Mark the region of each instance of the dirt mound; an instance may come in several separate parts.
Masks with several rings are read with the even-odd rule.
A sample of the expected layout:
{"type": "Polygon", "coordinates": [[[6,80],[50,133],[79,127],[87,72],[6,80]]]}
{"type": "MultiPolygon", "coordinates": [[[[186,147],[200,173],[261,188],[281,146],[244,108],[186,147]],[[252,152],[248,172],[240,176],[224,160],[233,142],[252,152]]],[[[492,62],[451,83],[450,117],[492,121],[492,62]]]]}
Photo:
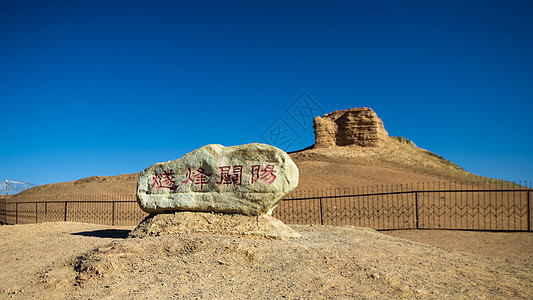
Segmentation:
{"type": "Polygon", "coordinates": [[[137,172],[132,174],[124,174],[116,176],[94,176],[81,179],[78,180],[73,182],[74,185],[82,184],[87,183],[102,183],[104,182],[111,183],[128,182],[132,180],[136,180],[138,176],[137,172]]]}
{"type": "Polygon", "coordinates": [[[300,171],[300,181],[298,190],[341,188],[360,186],[373,186],[409,184],[420,182],[454,181],[459,182],[477,182],[490,180],[487,178],[475,175],[465,171],[455,164],[429,151],[417,147],[410,143],[401,142],[396,138],[386,137],[380,147],[356,147],[350,146],[310,149],[290,153],[291,158],[295,161],[300,171]]]}
{"type": "Polygon", "coordinates": [[[206,232],[230,235],[241,235],[272,239],[279,239],[300,238],[299,234],[279,220],[271,216],[266,215],[254,216],[246,216],[238,214],[209,213],[199,212],[176,212],[167,214],[152,214],[147,217],[130,233],[130,237],[142,238],[152,236],[175,235],[181,233],[202,232],[206,232]]]}
{"type": "Polygon", "coordinates": [[[43,200],[65,196],[74,195],[135,195],[138,175],[138,173],[134,173],[132,174],[125,174],[114,176],[94,176],[73,181],[58,183],[43,185],[32,188],[15,195],[7,196],[12,201],[35,201],[39,199],[43,200]]]}

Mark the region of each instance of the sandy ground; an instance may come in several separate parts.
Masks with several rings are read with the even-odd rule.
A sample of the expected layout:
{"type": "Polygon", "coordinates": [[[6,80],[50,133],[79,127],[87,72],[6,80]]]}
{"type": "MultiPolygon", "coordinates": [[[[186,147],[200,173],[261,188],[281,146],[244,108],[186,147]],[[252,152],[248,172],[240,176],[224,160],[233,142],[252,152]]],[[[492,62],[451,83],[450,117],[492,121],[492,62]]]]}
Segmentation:
{"type": "Polygon", "coordinates": [[[291,226],[303,236],[299,240],[273,240],[202,233],[143,238],[126,238],[132,227],[115,227],[77,223],[42,223],[25,225],[0,226],[0,298],[111,299],[121,298],[132,299],[196,299],[201,298],[244,299],[324,299],[368,298],[399,299],[405,298],[446,299],[532,299],[533,295],[532,233],[507,233],[448,231],[388,231],[384,234],[365,228],[322,226],[291,226]],[[390,235],[400,236],[408,239],[401,239],[390,235]]]}
{"type": "Polygon", "coordinates": [[[519,261],[533,266],[533,232],[495,232],[473,231],[435,230],[393,230],[391,231],[380,231],[384,234],[443,248],[472,253],[485,256],[519,261]]]}

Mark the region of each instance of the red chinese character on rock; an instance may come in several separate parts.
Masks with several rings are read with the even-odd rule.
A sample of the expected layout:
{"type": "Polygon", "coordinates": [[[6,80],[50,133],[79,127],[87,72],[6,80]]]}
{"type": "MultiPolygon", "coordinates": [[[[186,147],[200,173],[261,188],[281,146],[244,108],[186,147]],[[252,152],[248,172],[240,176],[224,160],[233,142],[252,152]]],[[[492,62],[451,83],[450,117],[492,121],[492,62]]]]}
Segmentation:
{"type": "Polygon", "coordinates": [[[232,179],[234,186],[243,184],[242,183],[242,166],[233,166],[233,175],[232,179]]]}
{"type": "Polygon", "coordinates": [[[226,184],[227,185],[232,183],[231,179],[232,177],[233,176],[229,174],[229,172],[231,168],[230,166],[226,166],[222,167],[219,167],[220,171],[220,178],[219,182],[215,183],[218,185],[222,184],[226,184]]]}
{"type": "Polygon", "coordinates": [[[229,166],[225,166],[223,167],[219,167],[220,171],[220,179],[218,183],[217,181],[217,185],[224,184],[227,186],[231,184],[235,185],[234,186],[243,184],[242,183],[242,166],[233,166],[233,170],[231,174],[230,171],[231,167],[229,166]]]}
{"type": "Polygon", "coordinates": [[[166,188],[171,189],[169,190],[175,191],[178,187],[174,185],[175,183],[175,174],[171,168],[169,171],[165,171],[161,174],[155,174],[157,175],[152,177],[153,181],[153,182],[151,186],[152,189],[155,185],[157,189],[166,188]]]}
{"type": "Polygon", "coordinates": [[[267,164],[261,171],[260,166],[261,165],[255,165],[251,166],[251,184],[253,184],[257,181],[260,180],[268,184],[269,184],[273,183],[276,178],[276,177],[273,165],[267,164]]]}
{"type": "Polygon", "coordinates": [[[204,185],[208,183],[208,180],[212,173],[206,173],[205,169],[201,168],[198,168],[195,172],[191,172],[190,168],[188,168],[188,169],[185,180],[180,183],[185,184],[186,184],[190,182],[194,184],[195,185],[200,185],[200,189],[202,189],[204,185]]]}

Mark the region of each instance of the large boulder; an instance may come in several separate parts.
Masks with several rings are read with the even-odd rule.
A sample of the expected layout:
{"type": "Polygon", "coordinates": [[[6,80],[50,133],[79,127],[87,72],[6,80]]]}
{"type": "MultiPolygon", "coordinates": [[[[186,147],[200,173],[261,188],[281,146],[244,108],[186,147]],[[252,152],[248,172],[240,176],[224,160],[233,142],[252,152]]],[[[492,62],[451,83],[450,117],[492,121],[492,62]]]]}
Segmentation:
{"type": "Polygon", "coordinates": [[[299,173],[296,165],[284,151],[269,145],[255,143],[251,144],[229,147],[225,147],[221,145],[208,145],[187,154],[176,160],[155,164],[140,173],[137,188],[137,197],[140,207],[145,211],[151,213],[178,211],[193,211],[235,213],[250,215],[270,214],[276,205],[297,186],[299,173]]]}

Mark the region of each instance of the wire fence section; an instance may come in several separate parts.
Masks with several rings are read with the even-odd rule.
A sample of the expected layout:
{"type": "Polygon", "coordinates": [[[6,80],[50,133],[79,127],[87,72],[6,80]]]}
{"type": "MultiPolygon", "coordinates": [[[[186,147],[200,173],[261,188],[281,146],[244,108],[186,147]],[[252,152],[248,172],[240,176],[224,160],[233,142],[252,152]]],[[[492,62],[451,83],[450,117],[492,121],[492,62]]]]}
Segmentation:
{"type": "MultiPolygon", "coordinates": [[[[519,184],[496,185],[492,184],[465,184],[440,182],[442,183],[424,183],[405,185],[396,185],[309,191],[298,191],[291,194],[274,209],[273,216],[289,224],[347,225],[373,228],[377,230],[410,229],[440,229],[502,231],[532,231],[532,198],[533,190],[529,187],[519,184]]],[[[23,202],[6,201],[0,202],[0,222],[6,224],[23,224],[45,222],[68,221],[110,225],[135,226],[148,214],[142,211],[136,201],[135,195],[86,195],[28,199],[23,202]]]]}

